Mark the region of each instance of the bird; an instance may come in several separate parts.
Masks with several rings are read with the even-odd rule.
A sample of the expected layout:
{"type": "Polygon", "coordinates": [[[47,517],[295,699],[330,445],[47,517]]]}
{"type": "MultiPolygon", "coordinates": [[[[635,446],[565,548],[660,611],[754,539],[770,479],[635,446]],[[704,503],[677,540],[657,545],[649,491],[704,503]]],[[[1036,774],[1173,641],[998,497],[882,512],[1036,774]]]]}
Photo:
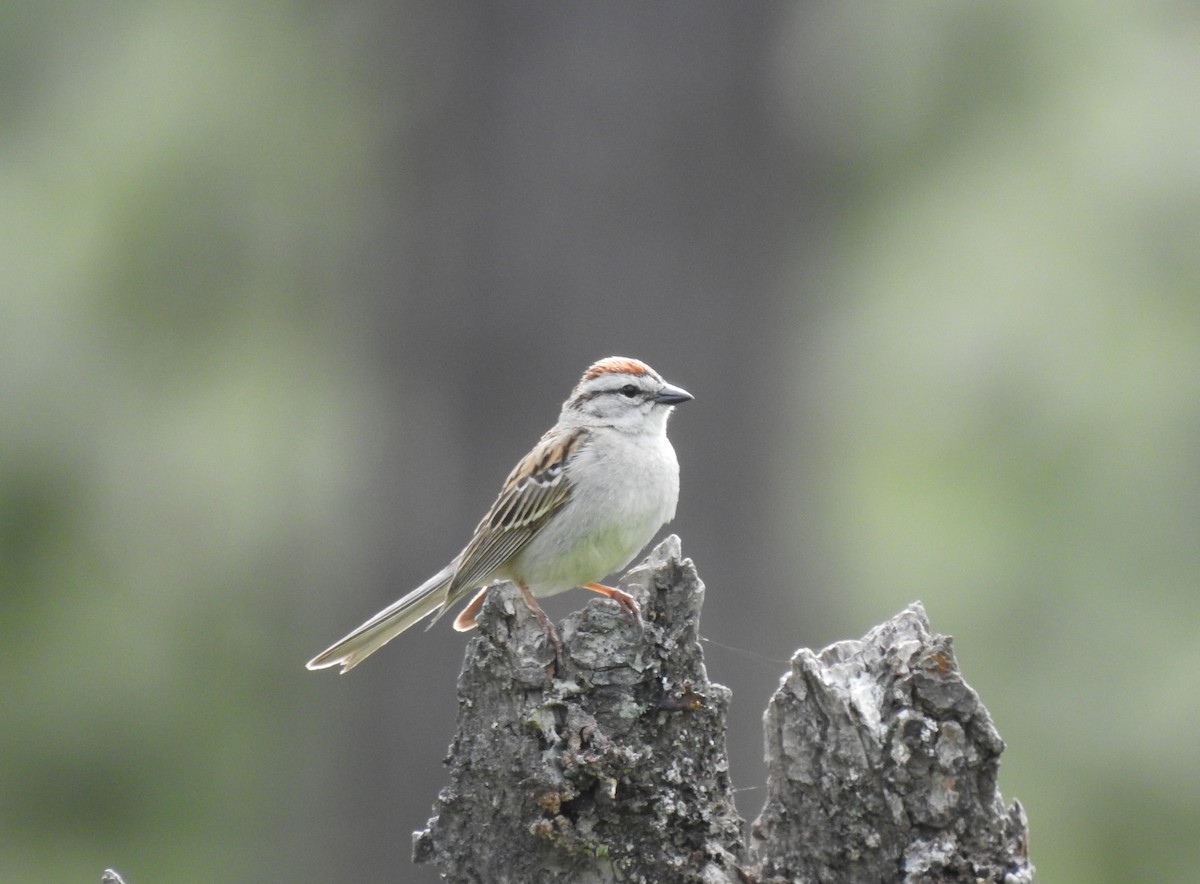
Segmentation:
{"type": "Polygon", "coordinates": [[[432,614],[431,626],[468,593],[476,593],[452,623],[456,631],[470,630],[492,584],[506,580],[515,583],[554,646],[557,662],[562,660],[562,647],[552,624],[535,600],[578,587],[607,595],[633,616],[640,617],[635,599],[623,591],[597,582],[606,575],[622,570],[675,514],[679,495],[679,464],[667,434],[667,423],[675,407],[694,398],[688,391],[669,383],[646,363],[631,357],[609,356],[588,367],[563,404],[557,422],[511,470],[495,500],[460,553],[428,580],[373,616],[306,664],[311,671],[339,666],[345,674],[398,635],[432,614]]]}

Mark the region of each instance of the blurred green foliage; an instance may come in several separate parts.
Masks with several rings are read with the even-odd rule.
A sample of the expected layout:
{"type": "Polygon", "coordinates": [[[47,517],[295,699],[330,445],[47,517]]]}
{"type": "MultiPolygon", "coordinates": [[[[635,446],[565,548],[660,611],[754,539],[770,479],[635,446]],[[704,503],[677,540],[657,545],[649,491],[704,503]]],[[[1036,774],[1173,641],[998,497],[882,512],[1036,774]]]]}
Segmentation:
{"type": "Polygon", "coordinates": [[[280,791],[261,787],[271,757],[300,749],[279,743],[283,697],[262,696],[253,670],[284,666],[258,638],[291,619],[270,602],[315,580],[340,558],[327,521],[342,495],[361,367],[345,359],[348,326],[338,296],[372,143],[370,118],[342,51],[331,45],[316,16],[292,4],[11,5],[3,11],[0,163],[0,590],[0,710],[0,881],[97,880],[106,864],[124,868],[133,880],[208,881],[219,859],[222,877],[240,881],[263,860],[261,823],[280,791]]]}
{"type": "Polygon", "coordinates": [[[821,320],[807,330],[798,381],[822,412],[805,414],[823,443],[825,543],[852,604],[846,623],[862,623],[919,596],[928,605],[935,627],[970,639],[958,648],[967,679],[981,692],[1009,745],[1001,783],[1007,798],[1020,797],[1030,815],[1033,856],[1045,881],[1191,881],[1200,865],[1200,758],[1195,750],[1200,725],[1200,230],[1200,9],[1193,4],[952,5],[868,16],[850,6],[830,7],[807,24],[795,51],[824,76],[820,98],[848,160],[838,171],[843,221],[834,253],[813,285],[824,297],[821,320]]]}

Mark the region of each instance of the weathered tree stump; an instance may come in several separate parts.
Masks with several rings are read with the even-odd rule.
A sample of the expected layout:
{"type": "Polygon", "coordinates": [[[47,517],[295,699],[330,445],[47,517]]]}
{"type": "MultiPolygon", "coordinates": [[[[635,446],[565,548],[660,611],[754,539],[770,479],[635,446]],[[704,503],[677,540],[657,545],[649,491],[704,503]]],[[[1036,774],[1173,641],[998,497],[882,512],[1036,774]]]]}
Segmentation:
{"type": "Polygon", "coordinates": [[[552,882],[643,882],[653,884],[736,882],[735,866],[744,858],[743,824],[734,807],[725,743],[729,690],[708,681],[697,631],[704,589],[690,560],[680,560],[679,539],[671,536],[621,582],[641,605],[642,623],[624,613],[614,601],[596,599],[559,627],[565,650],[565,671],[551,678],[554,656],[538,623],[513,587],[492,591],[479,617],[480,634],[470,642],[459,684],[459,722],[448,760],[452,783],[440,793],[429,827],[415,836],[414,860],[435,862],[448,881],[489,884],[548,884],[552,882]]]}
{"type": "Polygon", "coordinates": [[[996,785],[1004,744],[977,695],[961,678],[948,636],[931,635],[923,607],[917,602],[858,641],[841,641],[816,654],[804,648],[793,655],[792,668],[770,701],[765,717],[768,799],[753,828],[753,853],[762,882],[904,882],[908,884],[943,882],[1032,882],[1034,872],[1027,853],[1027,821],[1018,801],[1006,809],[996,785]]]}
{"type": "Polygon", "coordinates": [[[551,884],[555,882],[674,884],[953,882],[1031,883],[1025,816],[1018,802],[1006,809],[995,786],[1002,741],[974,691],[961,680],[948,637],[930,635],[923,608],[917,603],[857,641],[840,642],[819,653],[798,650],[767,711],[768,798],[753,828],[753,846],[748,852],[733,797],[725,746],[729,691],[708,681],[697,631],[704,589],[690,560],[681,559],[678,537],[669,537],[621,582],[643,608],[639,623],[609,600],[595,600],[560,625],[565,654],[562,671],[555,672],[553,650],[514,587],[493,590],[479,615],[480,634],[469,643],[460,680],[458,726],[447,762],[452,783],[441,791],[427,829],[414,834],[414,861],[434,863],[451,884],[551,884]]]}

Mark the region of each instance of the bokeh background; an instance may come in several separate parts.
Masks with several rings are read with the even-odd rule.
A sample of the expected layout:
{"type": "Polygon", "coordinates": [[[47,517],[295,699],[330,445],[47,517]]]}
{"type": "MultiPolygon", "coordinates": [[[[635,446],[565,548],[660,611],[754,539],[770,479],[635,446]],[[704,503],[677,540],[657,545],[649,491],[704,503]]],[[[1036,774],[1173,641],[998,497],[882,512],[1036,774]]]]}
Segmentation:
{"type": "MultiPolygon", "coordinates": [[[[410,832],[423,825],[441,784],[464,639],[447,628],[409,634],[345,678],[303,670],[310,656],[442,565],[464,541],[510,466],[548,425],[583,367],[610,352],[640,356],[696,395],[671,424],[684,478],[676,530],[705,578],[709,674],[735,691],[729,745],[741,812],[751,819],[763,802],[760,713],[792,650],[857,636],[919,597],[1008,740],[1000,785],[1026,805],[1040,877],[1051,882],[1192,882],[1200,865],[1200,98],[1200,5],[1174,0],[984,4],[313,2],[6,3],[0,44],[0,881],[91,882],[112,865],[131,881],[436,881],[434,871],[409,865],[410,832]]],[[[558,617],[588,600],[577,592],[552,601],[558,617]]]]}

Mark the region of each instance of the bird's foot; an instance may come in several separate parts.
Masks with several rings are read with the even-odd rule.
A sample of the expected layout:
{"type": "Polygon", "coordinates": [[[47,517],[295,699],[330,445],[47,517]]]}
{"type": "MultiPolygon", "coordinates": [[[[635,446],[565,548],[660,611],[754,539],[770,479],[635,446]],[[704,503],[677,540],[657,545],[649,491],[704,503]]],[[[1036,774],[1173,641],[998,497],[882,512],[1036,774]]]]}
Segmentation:
{"type": "Polygon", "coordinates": [[[565,673],[565,651],[561,639],[555,626],[538,604],[532,593],[524,583],[517,583],[530,610],[534,613],[543,629],[545,635],[554,652],[553,670],[550,674],[554,677],[562,677],[565,673]]]}
{"type": "Polygon", "coordinates": [[[640,611],[640,607],[632,595],[616,588],[597,583],[586,583],[583,588],[602,594],[616,602],[640,626],[644,626],[640,611]]]}

